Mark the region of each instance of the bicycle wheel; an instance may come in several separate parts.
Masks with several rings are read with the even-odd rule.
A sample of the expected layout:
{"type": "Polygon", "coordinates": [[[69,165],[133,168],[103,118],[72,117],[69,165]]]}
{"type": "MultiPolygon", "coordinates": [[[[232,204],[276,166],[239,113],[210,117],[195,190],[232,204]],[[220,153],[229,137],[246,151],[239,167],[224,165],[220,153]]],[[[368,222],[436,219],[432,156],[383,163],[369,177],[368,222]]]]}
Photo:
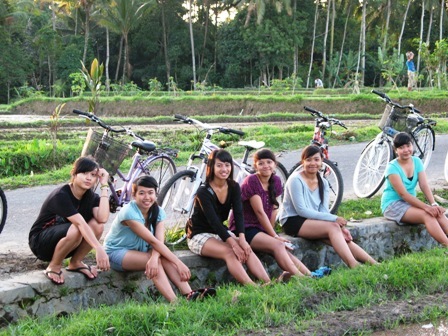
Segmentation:
{"type": "Polygon", "coordinates": [[[176,172],[176,167],[174,161],[170,157],[166,156],[161,156],[150,162],[144,167],[142,174],[149,175],[155,178],[159,186],[159,191],[165,184],[169,179],[173,177],[176,172]]]}
{"type": "Polygon", "coordinates": [[[381,136],[371,141],[364,149],[356,165],[353,178],[353,187],[356,195],[361,198],[370,198],[380,189],[384,182],[384,176],[386,167],[389,161],[391,161],[393,157],[393,151],[390,141],[381,136]]]}
{"type": "MultiPolygon", "coordinates": [[[[165,227],[174,232],[184,228],[188,218],[190,217],[193,207],[194,196],[200,184],[196,180],[194,171],[185,170],[177,173],[165,183],[158,196],[158,204],[166,211],[165,227]]],[[[185,239],[185,234],[180,239],[174,242],[166,242],[167,244],[174,245],[179,243],[185,239]]]]}
{"type": "Polygon", "coordinates": [[[425,169],[427,168],[431,159],[434,148],[435,138],[434,132],[432,128],[426,125],[422,125],[414,129],[412,133],[418,146],[414,144],[414,155],[420,157],[423,163],[425,169]]]}
{"type": "Polygon", "coordinates": [[[6,221],[7,213],[7,204],[6,197],[2,189],[0,187],[0,233],[1,233],[4,227],[6,221]]]}
{"type": "Polygon", "coordinates": [[[448,151],[445,159],[444,170],[444,175],[447,182],[448,182],[448,151]]]}
{"type": "MultiPolygon", "coordinates": [[[[342,175],[336,165],[328,159],[324,159],[320,172],[321,176],[327,180],[329,185],[330,192],[329,193],[329,209],[332,214],[336,214],[342,200],[344,187],[342,175]]],[[[290,171],[289,175],[296,171],[302,171],[302,166],[299,162],[290,171]]]]}
{"type": "Polygon", "coordinates": [[[286,182],[289,175],[287,170],[284,165],[280,162],[277,161],[276,174],[276,175],[280,177],[282,184],[282,186],[284,186],[286,182]]]}

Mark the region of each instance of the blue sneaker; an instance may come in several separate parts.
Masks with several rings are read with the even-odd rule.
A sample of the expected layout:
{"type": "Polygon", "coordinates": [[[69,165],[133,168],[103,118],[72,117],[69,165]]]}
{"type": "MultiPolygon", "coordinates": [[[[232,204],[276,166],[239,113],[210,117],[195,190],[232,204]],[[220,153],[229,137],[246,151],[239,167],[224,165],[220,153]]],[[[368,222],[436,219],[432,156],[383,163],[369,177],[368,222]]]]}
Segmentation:
{"type": "Polygon", "coordinates": [[[311,272],[311,277],[316,278],[323,278],[323,277],[331,274],[331,268],[324,266],[321,267],[313,272],[311,272]]]}
{"type": "Polygon", "coordinates": [[[318,270],[311,272],[310,276],[313,278],[322,278],[324,277],[323,273],[318,270]]]}
{"type": "Polygon", "coordinates": [[[324,276],[325,275],[326,276],[331,274],[332,270],[332,269],[326,266],[323,266],[318,269],[318,270],[322,272],[324,276]]]}

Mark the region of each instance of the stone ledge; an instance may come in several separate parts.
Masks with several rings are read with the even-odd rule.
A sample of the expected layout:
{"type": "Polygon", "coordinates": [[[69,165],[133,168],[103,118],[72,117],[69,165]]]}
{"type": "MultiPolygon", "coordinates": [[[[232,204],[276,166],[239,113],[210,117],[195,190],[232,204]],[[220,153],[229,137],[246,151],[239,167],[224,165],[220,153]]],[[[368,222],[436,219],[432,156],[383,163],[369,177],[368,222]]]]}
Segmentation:
{"type": "MultiPolygon", "coordinates": [[[[93,281],[86,280],[82,275],[65,272],[65,284],[61,286],[54,285],[45,277],[42,271],[35,271],[0,281],[0,327],[26,316],[39,317],[51,314],[62,315],[72,313],[85,308],[97,306],[103,304],[110,305],[130,299],[134,299],[139,301],[150,300],[158,295],[151,281],[147,280],[141,272],[125,273],[112,271],[99,274],[98,278],[93,281]]],[[[381,261],[402,253],[426,250],[438,246],[437,242],[429,235],[423,225],[398,226],[394,222],[388,221],[383,218],[376,218],[357,223],[349,223],[348,227],[355,241],[377,260],[381,261]]],[[[215,285],[232,280],[224,262],[195,255],[189,251],[176,251],[177,256],[191,269],[192,275],[191,284],[193,288],[215,285]]],[[[342,265],[341,259],[337,256],[332,248],[320,242],[315,242],[302,239],[287,237],[300,247],[293,252],[308,267],[313,270],[323,265],[337,267],[342,265]]],[[[281,271],[271,256],[263,254],[259,256],[272,277],[277,276],[281,271]]]]}

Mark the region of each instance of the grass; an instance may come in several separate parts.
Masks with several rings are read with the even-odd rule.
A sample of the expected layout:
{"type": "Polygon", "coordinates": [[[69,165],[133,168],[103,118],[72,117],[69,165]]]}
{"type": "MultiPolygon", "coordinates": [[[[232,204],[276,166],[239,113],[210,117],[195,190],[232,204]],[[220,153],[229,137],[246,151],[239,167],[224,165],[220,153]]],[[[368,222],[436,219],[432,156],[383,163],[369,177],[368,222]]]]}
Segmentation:
{"type": "MultiPolygon", "coordinates": [[[[293,122],[280,125],[272,124],[254,125],[240,128],[246,133],[244,139],[264,141],[267,147],[276,152],[295,150],[308,145],[313,133],[313,127],[312,122],[305,123],[301,122],[293,122]]],[[[151,129],[141,126],[134,129],[146,138],[152,140],[160,147],[172,147],[179,150],[179,157],[175,160],[177,165],[182,166],[186,163],[190,154],[196,151],[205,135],[186,125],[182,131],[168,128],[163,130],[151,129]]],[[[52,171],[42,174],[27,175],[0,179],[0,185],[6,189],[12,189],[47,184],[64,183],[69,175],[70,166],[65,166],[62,170],[52,171]]],[[[346,144],[354,141],[359,142],[370,140],[379,132],[375,121],[375,124],[370,123],[366,126],[361,125],[350,127],[348,131],[335,127],[335,133],[328,134],[330,145],[346,144]]],[[[243,151],[243,147],[233,145],[238,142],[239,138],[217,133],[213,138],[214,144],[223,141],[228,145],[227,149],[237,158],[241,158],[243,151]]],[[[79,152],[81,152],[82,141],[85,131],[75,130],[71,127],[59,129],[58,137],[61,141],[72,142],[79,142],[79,152]]],[[[13,142],[19,142],[16,132],[4,132],[0,136],[0,153],[2,146],[8,146],[13,142]]],[[[24,144],[35,138],[48,139],[50,133],[43,131],[38,133],[31,131],[29,135],[24,135],[24,144]]],[[[436,134],[448,134],[448,121],[439,118],[436,128],[436,134]]],[[[128,119],[125,124],[133,124],[139,120],[138,119],[128,119]]],[[[129,167],[129,160],[124,163],[123,168],[129,167]]],[[[87,125],[81,124],[87,129],[87,125]]]]}
{"type": "MultiPolygon", "coordinates": [[[[233,335],[246,334],[252,331],[272,330],[274,334],[289,330],[291,334],[298,334],[303,331],[318,327],[324,321],[324,315],[350,310],[351,319],[356,316],[356,309],[366,308],[382,315],[387,315],[391,318],[382,322],[382,326],[394,326],[404,319],[415,322],[432,321],[448,316],[445,302],[434,302],[421,312],[416,312],[406,317],[384,311],[382,306],[398,300],[417,301],[427,295],[436,295],[444,292],[448,284],[448,262],[446,249],[434,249],[429,251],[404,255],[375,266],[362,266],[353,270],[342,267],[333,271],[331,276],[319,280],[309,279],[293,279],[287,284],[277,284],[265,287],[244,287],[233,284],[224,284],[219,287],[217,297],[203,302],[188,302],[182,299],[174,305],[168,304],[162,299],[140,303],[132,302],[86,310],[67,317],[48,317],[38,320],[27,318],[0,331],[0,335],[106,335],[233,335]]],[[[351,326],[347,325],[347,334],[367,334],[372,331],[365,327],[358,330],[348,330],[351,326]]]]}

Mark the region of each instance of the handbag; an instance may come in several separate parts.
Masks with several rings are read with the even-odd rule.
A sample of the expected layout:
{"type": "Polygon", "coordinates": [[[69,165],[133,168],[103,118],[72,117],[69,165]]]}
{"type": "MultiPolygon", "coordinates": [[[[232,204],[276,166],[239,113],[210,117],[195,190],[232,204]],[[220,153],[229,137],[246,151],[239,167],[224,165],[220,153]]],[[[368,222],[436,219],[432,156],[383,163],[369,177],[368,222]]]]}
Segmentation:
{"type": "Polygon", "coordinates": [[[192,237],[192,230],[193,232],[192,222],[191,218],[189,218],[186,223],[185,230],[187,239],[191,239],[192,237]]]}

